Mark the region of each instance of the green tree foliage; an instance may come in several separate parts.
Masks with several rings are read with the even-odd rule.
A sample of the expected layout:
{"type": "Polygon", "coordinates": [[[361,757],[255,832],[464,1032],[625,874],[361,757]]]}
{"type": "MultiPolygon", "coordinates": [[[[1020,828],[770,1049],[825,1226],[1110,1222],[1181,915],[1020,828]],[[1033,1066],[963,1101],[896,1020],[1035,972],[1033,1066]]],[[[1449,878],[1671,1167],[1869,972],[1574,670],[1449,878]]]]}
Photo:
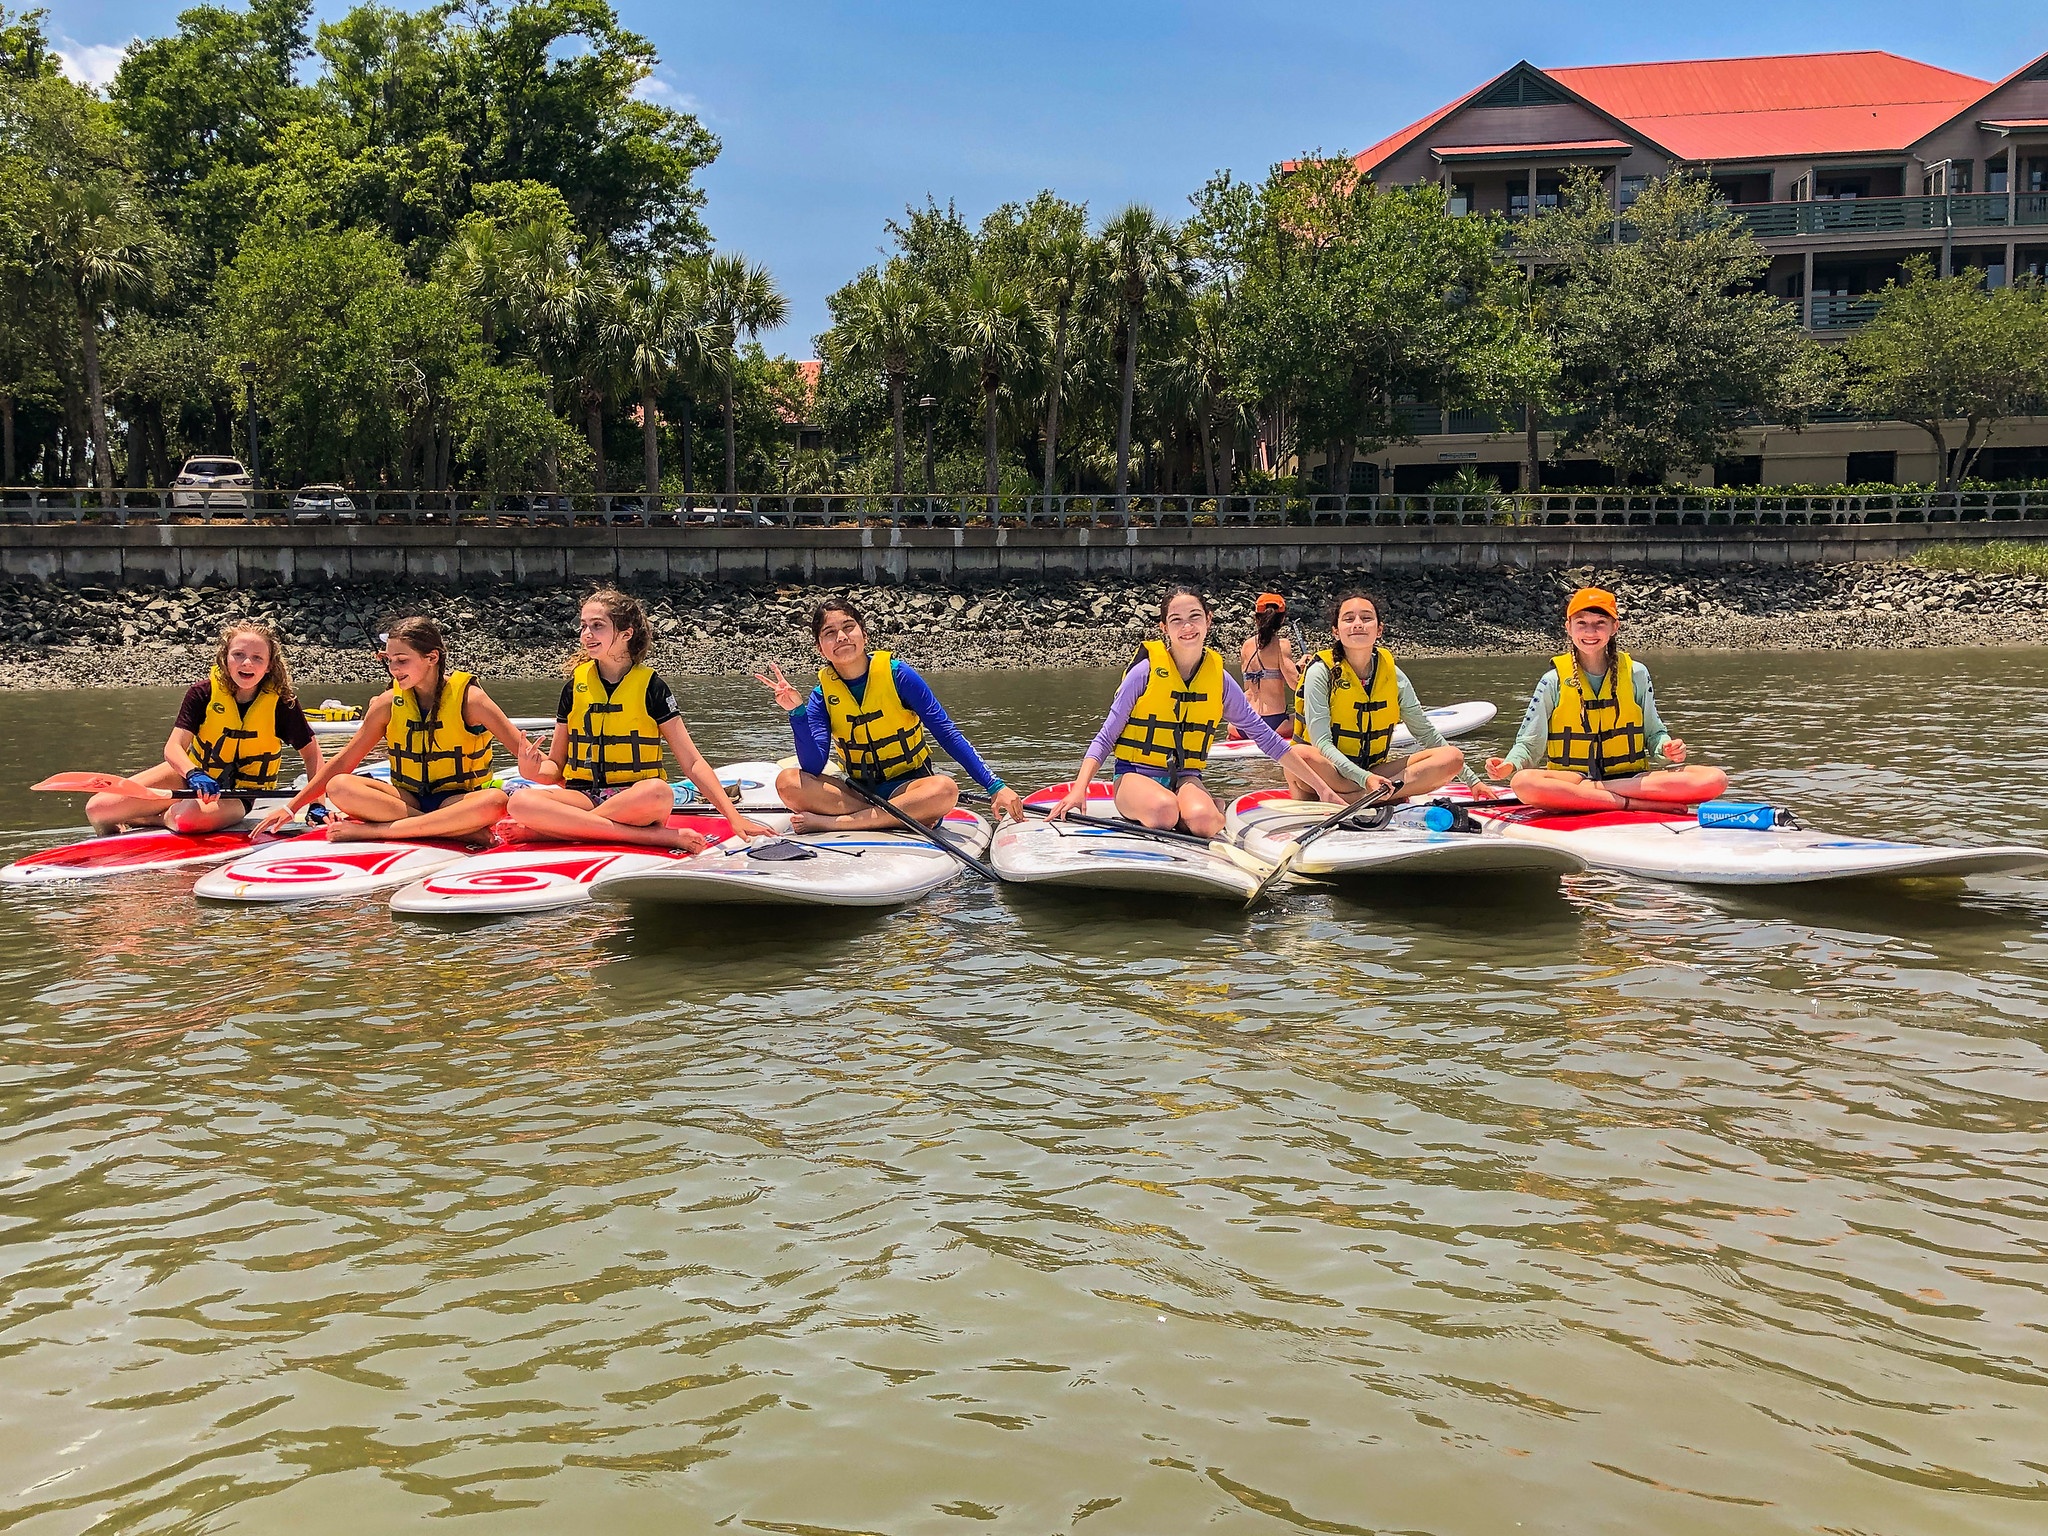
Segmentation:
{"type": "Polygon", "coordinates": [[[1967,271],[1943,280],[1924,256],[1909,259],[1902,279],[1883,289],[1876,316],[1847,342],[1848,400],[1866,414],[1908,422],[1928,433],[1939,456],[1944,491],[1969,477],[1999,418],[2048,411],[2048,293],[2038,281],[1987,290],[1981,272],[1967,271]]]}
{"type": "Polygon", "coordinates": [[[1628,214],[1633,239],[1613,239],[1616,217],[1597,173],[1572,176],[1554,214],[1538,219],[1530,241],[1532,255],[1550,267],[1557,292],[1549,298],[1543,328],[1561,369],[1563,393],[1579,414],[1565,444],[1586,447],[1624,474],[1660,481],[1673,468],[1707,465],[1729,452],[1738,425],[1762,411],[1795,427],[1835,390],[1832,362],[1802,330],[1794,310],[1761,289],[1769,258],[1731,208],[1719,201],[1707,179],[1683,174],[1650,182],[1628,214]]]}

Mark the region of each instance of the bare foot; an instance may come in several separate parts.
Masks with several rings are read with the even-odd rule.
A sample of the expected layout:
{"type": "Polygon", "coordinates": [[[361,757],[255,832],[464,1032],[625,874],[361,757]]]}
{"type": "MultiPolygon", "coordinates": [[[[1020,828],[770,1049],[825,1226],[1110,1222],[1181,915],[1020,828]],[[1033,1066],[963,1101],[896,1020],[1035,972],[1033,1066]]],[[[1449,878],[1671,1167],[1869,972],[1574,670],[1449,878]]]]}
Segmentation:
{"type": "Polygon", "coordinates": [[[670,829],[675,840],[673,846],[680,851],[689,854],[700,852],[709,845],[709,840],[701,834],[693,830],[685,828],[670,829]]]}
{"type": "Polygon", "coordinates": [[[814,813],[803,811],[791,812],[791,833],[823,832],[841,829],[850,818],[843,816],[814,813]]]}
{"type": "Polygon", "coordinates": [[[350,820],[336,819],[328,823],[328,842],[373,841],[383,839],[387,834],[387,825],[350,820]]]}

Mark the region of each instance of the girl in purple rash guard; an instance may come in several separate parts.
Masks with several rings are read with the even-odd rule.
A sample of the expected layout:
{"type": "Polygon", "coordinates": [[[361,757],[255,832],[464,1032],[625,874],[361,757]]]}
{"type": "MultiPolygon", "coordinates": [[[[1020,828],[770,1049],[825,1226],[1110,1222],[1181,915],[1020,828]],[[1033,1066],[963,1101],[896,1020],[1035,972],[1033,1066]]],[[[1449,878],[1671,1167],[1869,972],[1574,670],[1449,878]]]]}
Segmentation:
{"type": "Polygon", "coordinates": [[[1159,614],[1162,638],[1146,641],[1121,683],[1109,714],[1066,792],[1050,814],[1061,818],[1084,803],[1089,784],[1100,767],[1113,761],[1115,804],[1120,815],[1156,829],[1180,828],[1210,838],[1222,832],[1225,817],[1201,782],[1210,746],[1229,722],[1273,760],[1286,762],[1296,774],[1319,784],[1328,783],[1333,771],[1312,748],[1291,745],[1266,724],[1225,669],[1220,654],[1207,645],[1213,615],[1205,599],[1187,587],[1169,589],[1159,614]]]}

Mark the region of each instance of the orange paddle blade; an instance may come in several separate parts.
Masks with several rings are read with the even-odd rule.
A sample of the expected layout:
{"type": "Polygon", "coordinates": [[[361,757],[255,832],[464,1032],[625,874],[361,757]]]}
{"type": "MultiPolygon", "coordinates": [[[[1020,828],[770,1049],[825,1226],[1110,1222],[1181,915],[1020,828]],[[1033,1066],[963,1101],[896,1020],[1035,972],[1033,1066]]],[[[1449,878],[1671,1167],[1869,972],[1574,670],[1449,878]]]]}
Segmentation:
{"type": "Polygon", "coordinates": [[[72,771],[55,774],[32,786],[32,790],[73,793],[92,793],[113,792],[143,797],[173,799],[172,791],[149,786],[132,779],[105,772],[72,771]]]}

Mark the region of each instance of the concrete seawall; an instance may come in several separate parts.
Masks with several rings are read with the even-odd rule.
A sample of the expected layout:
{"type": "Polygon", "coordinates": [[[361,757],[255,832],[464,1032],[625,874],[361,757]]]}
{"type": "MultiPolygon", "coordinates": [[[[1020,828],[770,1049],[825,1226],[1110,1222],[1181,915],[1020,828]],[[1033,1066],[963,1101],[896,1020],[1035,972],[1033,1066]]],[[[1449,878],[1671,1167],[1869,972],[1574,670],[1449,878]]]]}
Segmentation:
{"type": "Polygon", "coordinates": [[[1601,564],[1699,568],[1900,560],[1931,544],[2048,539],[2048,521],[1807,526],[1471,526],[1065,529],[1039,528],[705,528],[135,524],[0,525],[0,577],[75,586],[260,587],[401,579],[431,585],[555,585],[604,579],[642,584],[687,579],[743,586],[897,582],[948,585],[1091,577],[1239,576],[1441,568],[1531,568],[1601,564]]]}

